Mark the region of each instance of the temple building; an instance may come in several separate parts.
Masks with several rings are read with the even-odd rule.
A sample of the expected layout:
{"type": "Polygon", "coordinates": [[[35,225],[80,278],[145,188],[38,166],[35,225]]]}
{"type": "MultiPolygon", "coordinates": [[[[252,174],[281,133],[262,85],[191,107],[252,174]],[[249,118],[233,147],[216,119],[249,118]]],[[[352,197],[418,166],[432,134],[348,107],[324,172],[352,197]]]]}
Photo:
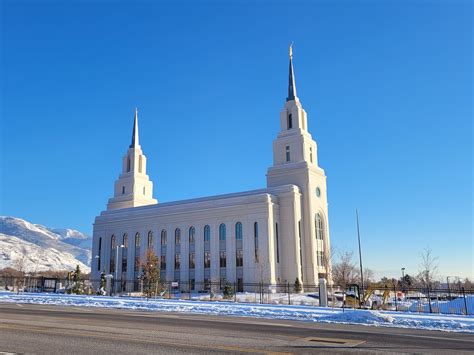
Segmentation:
{"type": "Polygon", "coordinates": [[[109,199],[106,210],[96,217],[93,228],[92,277],[97,280],[102,272],[114,275],[124,291],[136,290],[141,270],[140,266],[147,250],[152,249],[159,258],[162,279],[196,291],[208,288],[211,282],[223,284],[228,281],[236,285],[237,291],[253,290],[252,285],[262,283],[270,285],[293,284],[297,278],[304,285],[317,285],[319,277],[328,279],[330,273],[328,211],[326,180],[325,172],[318,164],[317,145],[308,130],[307,115],[297,95],[294,72],[292,51],[290,46],[288,94],[279,118],[280,130],[273,144],[273,164],[267,171],[267,187],[262,189],[173,202],[159,203],[153,196],[153,185],[146,172],[146,158],[139,143],[138,114],[135,110],[131,144],[123,158],[121,173],[115,183],[114,196],[109,199]]]}

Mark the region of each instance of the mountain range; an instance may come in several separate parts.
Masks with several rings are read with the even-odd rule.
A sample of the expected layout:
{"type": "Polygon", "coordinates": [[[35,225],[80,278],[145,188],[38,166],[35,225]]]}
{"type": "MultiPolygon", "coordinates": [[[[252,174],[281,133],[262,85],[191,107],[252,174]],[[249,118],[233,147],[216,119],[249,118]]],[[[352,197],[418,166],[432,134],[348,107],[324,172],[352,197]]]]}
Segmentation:
{"type": "Polygon", "coordinates": [[[49,270],[73,270],[78,264],[82,271],[86,273],[90,271],[92,237],[73,229],[49,228],[45,226],[31,223],[23,219],[14,217],[4,216],[0,216],[0,269],[8,267],[21,268],[27,272],[33,272],[49,270]]]}

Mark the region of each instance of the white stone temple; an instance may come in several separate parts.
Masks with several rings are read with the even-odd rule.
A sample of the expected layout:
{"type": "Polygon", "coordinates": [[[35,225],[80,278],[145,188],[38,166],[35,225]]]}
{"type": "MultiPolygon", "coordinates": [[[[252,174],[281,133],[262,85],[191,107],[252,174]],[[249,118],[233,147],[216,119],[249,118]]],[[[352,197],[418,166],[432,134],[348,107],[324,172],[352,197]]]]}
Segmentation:
{"type": "Polygon", "coordinates": [[[102,272],[112,274],[117,280],[121,280],[122,290],[129,291],[137,288],[137,280],[140,275],[140,263],[144,259],[146,250],[151,248],[160,259],[162,280],[177,282],[195,291],[207,288],[209,283],[228,281],[236,285],[237,291],[254,289],[250,285],[262,283],[272,285],[294,283],[297,278],[303,285],[317,285],[319,278],[330,278],[329,238],[326,177],[324,171],[318,164],[317,145],[308,130],[307,115],[296,93],[292,51],[290,46],[288,95],[280,115],[280,130],[273,144],[273,165],[267,171],[267,188],[249,191],[159,204],[153,197],[153,185],[146,173],[146,158],[139,143],[138,124],[138,115],[135,110],[132,141],[123,159],[121,174],[115,183],[114,197],[109,200],[106,210],[96,217],[93,229],[92,277],[98,281],[102,272]]]}

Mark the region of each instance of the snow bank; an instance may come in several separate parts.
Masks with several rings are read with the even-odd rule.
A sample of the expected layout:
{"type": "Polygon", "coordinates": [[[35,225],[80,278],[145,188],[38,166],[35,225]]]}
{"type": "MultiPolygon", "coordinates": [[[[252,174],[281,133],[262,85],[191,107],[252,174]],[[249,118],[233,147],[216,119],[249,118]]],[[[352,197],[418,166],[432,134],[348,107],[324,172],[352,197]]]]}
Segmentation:
{"type": "MultiPolygon", "coordinates": [[[[449,301],[431,301],[431,305],[433,313],[456,314],[466,314],[466,305],[467,307],[467,314],[474,314],[474,295],[466,295],[466,300],[463,298],[457,298],[453,300],[449,301]]],[[[422,303],[418,302],[413,303],[408,309],[409,311],[414,312],[430,312],[429,305],[426,301],[422,303]]]]}
{"type": "Polygon", "coordinates": [[[404,312],[379,311],[330,308],[290,305],[273,305],[224,302],[173,300],[158,299],[154,300],[138,299],[122,297],[84,296],[51,294],[23,293],[18,295],[10,292],[0,292],[0,302],[7,303],[25,303],[55,305],[131,309],[149,311],[191,313],[234,316],[244,316],[271,319],[295,320],[313,322],[357,324],[376,326],[382,326],[436,330],[467,332],[474,333],[474,316],[447,315],[435,314],[424,314],[404,312]]]}

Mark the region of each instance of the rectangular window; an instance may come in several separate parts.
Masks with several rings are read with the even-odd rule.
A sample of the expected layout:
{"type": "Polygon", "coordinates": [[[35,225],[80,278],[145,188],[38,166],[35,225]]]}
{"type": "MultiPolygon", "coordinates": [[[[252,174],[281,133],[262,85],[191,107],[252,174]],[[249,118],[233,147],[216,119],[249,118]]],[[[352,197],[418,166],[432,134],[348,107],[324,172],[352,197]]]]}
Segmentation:
{"type": "Polygon", "coordinates": [[[102,238],[99,238],[98,253],[98,257],[97,270],[100,271],[101,267],[101,257],[100,259],[101,254],[102,242],[102,238]]]}
{"type": "Polygon", "coordinates": [[[258,263],[259,261],[259,250],[258,233],[258,224],[256,221],[254,224],[254,249],[255,259],[255,263],[258,263]]]}
{"type": "Polygon", "coordinates": [[[179,270],[180,268],[180,254],[175,254],[175,270],[179,270]]]}
{"type": "Polygon", "coordinates": [[[288,146],[286,146],[286,161],[289,162],[290,160],[290,147],[288,146]]]}
{"type": "Polygon", "coordinates": [[[166,270],[166,260],[165,256],[162,256],[160,263],[160,269],[162,270],[166,270]]]}
{"type": "Polygon", "coordinates": [[[243,265],[243,251],[244,250],[240,249],[236,251],[236,267],[242,267],[243,265]]]}
{"type": "Polygon", "coordinates": [[[126,256],[127,250],[125,249],[121,252],[123,253],[122,258],[122,273],[126,273],[127,271],[127,263],[128,265],[126,256]]]}
{"type": "Polygon", "coordinates": [[[226,267],[226,251],[220,251],[220,267],[226,267]]]}
{"type": "Polygon", "coordinates": [[[125,194],[125,186],[122,186],[122,194],[125,194]]]}
{"type": "Polygon", "coordinates": [[[135,258],[134,268],[134,272],[137,273],[139,270],[140,262],[140,258],[141,257],[137,256],[135,258]]]}
{"type": "Polygon", "coordinates": [[[195,290],[195,279],[190,279],[190,288],[191,290],[195,290]]]}
{"type": "Polygon", "coordinates": [[[205,252],[204,255],[204,268],[210,268],[211,261],[210,260],[210,252],[205,252]]]}
{"type": "Polygon", "coordinates": [[[276,223],[275,228],[276,245],[276,255],[277,263],[279,263],[279,240],[278,227],[278,223],[276,223]]]}
{"type": "Polygon", "coordinates": [[[243,292],[243,280],[242,278],[238,278],[237,281],[237,292],[243,292]]]}
{"type": "Polygon", "coordinates": [[[195,267],[195,253],[190,253],[189,256],[189,267],[190,269],[194,269],[195,267]]]}

